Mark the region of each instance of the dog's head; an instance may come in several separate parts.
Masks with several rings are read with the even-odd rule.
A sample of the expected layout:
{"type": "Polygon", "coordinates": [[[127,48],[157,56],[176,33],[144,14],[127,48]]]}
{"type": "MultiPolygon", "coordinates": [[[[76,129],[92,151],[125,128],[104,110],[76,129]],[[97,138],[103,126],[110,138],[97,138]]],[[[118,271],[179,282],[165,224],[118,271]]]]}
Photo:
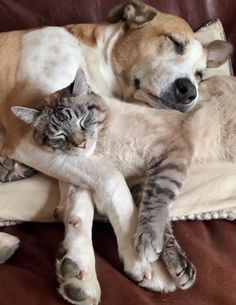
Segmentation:
{"type": "Polygon", "coordinates": [[[230,55],[232,51],[232,47],[229,43],[221,41],[214,41],[207,46],[203,46],[194,38],[193,33],[189,25],[182,19],[176,16],[169,15],[162,13],[151,7],[137,0],[131,0],[122,3],[111,11],[109,16],[111,22],[116,22],[119,20],[124,20],[124,32],[117,41],[114,47],[112,55],[113,67],[121,85],[126,100],[133,98],[146,102],[153,107],[167,107],[176,109],[182,111],[190,111],[198,100],[198,85],[204,72],[207,67],[216,67],[224,63],[230,55]]]}

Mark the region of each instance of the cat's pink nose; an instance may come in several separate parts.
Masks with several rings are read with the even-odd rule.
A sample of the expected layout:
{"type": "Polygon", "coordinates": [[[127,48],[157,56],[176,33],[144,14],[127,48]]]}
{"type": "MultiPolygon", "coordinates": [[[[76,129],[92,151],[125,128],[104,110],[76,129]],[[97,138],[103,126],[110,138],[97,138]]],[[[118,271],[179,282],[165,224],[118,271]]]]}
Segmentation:
{"type": "Polygon", "coordinates": [[[81,148],[85,149],[86,147],[86,141],[82,141],[78,146],[80,148],[81,148]]]}

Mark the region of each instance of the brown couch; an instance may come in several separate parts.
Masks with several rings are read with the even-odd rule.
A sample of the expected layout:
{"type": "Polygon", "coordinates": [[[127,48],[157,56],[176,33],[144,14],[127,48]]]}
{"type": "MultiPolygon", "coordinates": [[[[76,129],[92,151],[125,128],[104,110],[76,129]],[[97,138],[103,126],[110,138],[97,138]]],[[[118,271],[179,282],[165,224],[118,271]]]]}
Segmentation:
{"type": "MultiPolygon", "coordinates": [[[[155,305],[159,304],[174,305],[236,305],[236,246],[235,227],[234,223],[224,221],[190,222],[179,222],[174,225],[176,234],[181,244],[197,267],[198,272],[196,285],[188,291],[180,291],[170,294],[153,293],[140,288],[123,274],[122,267],[117,255],[115,238],[111,228],[108,224],[95,224],[93,236],[97,262],[97,271],[102,290],[102,305],[155,305]]],[[[1,230],[16,235],[21,239],[22,243],[20,248],[14,256],[5,264],[0,267],[0,305],[50,305],[67,304],[56,292],[56,281],[54,273],[54,253],[63,236],[63,227],[58,224],[24,224],[13,227],[5,228],[1,230]]],[[[7,31],[47,25],[62,25],[71,23],[96,22],[105,18],[106,12],[119,0],[56,0],[0,0],[0,31],[7,31]]],[[[208,21],[219,17],[223,23],[228,39],[236,46],[236,22],[235,18],[236,6],[236,1],[212,0],[151,0],[147,2],[163,11],[176,14],[182,16],[192,25],[193,29],[197,29],[208,21]]],[[[236,70],[236,54],[233,59],[233,65],[236,70]]]]}

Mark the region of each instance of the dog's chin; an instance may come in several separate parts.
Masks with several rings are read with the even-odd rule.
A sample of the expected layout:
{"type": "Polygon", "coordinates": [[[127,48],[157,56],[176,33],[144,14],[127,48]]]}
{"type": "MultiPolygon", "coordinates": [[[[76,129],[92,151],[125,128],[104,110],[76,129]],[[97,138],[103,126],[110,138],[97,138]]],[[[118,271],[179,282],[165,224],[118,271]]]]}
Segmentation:
{"type": "Polygon", "coordinates": [[[134,93],[133,97],[136,101],[144,103],[149,105],[154,108],[161,109],[173,109],[182,112],[187,112],[191,111],[194,107],[197,101],[197,99],[194,100],[188,103],[181,103],[174,100],[176,99],[166,96],[160,96],[154,95],[151,93],[147,91],[143,90],[138,90],[134,93]]]}
{"type": "Polygon", "coordinates": [[[173,108],[179,111],[184,113],[185,112],[190,112],[194,107],[196,103],[196,101],[192,101],[191,103],[185,104],[176,103],[173,108]]]}
{"type": "Polygon", "coordinates": [[[145,104],[157,109],[166,109],[171,108],[166,103],[156,96],[155,96],[151,94],[146,91],[142,90],[136,90],[134,94],[133,95],[132,100],[134,100],[136,104],[137,103],[141,104],[145,104]]]}

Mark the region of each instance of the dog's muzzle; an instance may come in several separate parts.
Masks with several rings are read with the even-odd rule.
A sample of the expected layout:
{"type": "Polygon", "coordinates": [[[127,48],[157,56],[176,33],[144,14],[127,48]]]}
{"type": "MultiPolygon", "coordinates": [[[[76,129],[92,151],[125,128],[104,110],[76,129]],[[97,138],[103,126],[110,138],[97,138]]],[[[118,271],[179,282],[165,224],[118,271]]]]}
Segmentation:
{"type": "MultiPolygon", "coordinates": [[[[141,95],[141,99],[140,98],[140,93],[138,100],[142,100],[148,103],[153,107],[158,108],[168,108],[177,110],[183,112],[187,112],[191,110],[195,105],[197,101],[197,90],[195,86],[190,79],[186,78],[179,78],[174,81],[166,90],[159,95],[154,94],[149,90],[142,88],[140,79],[136,78],[134,81],[135,89],[139,92],[143,92],[144,96],[141,95]],[[148,97],[148,101],[145,100],[145,93],[148,97]],[[150,104],[150,100],[152,101],[150,104]]],[[[137,98],[137,93],[136,96],[137,98]]]]}

